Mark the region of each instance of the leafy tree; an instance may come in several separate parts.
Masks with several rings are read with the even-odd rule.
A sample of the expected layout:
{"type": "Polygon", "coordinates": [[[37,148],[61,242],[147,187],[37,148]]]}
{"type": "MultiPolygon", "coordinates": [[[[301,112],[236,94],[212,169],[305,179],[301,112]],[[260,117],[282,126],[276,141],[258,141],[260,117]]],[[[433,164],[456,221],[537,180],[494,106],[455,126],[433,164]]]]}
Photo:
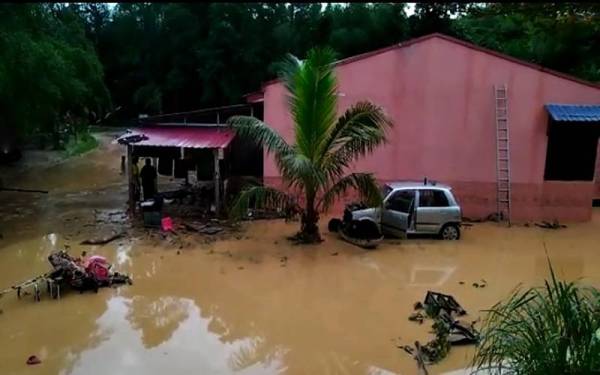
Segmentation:
{"type": "Polygon", "coordinates": [[[30,4],[0,5],[0,109],[1,123],[13,129],[19,135],[31,134],[35,132],[46,132],[54,135],[55,146],[58,146],[59,136],[62,130],[83,123],[76,118],[91,120],[98,119],[110,104],[109,95],[103,83],[103,70],[90,41],[86,38],[83,26],[77,14],[69,7],[58,5],[30,4]]]}
{"type": "MultiPolygon", "coordinates": [[[[293,56],[288,57],[282,77],[289,94],[290,111],[294,122],[294,143],[289,144],[273,129],[255,117],[237,116],[230,118],[228,122],[241,136],[252,140],[273,154],[284,181],[290,189],[298,189],[303,193],[305,206],[297,239],[307,242],[320,241],[318,225],[319,211],[326,211],[335,200],[351,188],[355,188],[367,203],[380,204],[381,195],[373,175],[366,173],[345,173],[350,164],[386,141],[385,130],[392,125],[380,107],[368,102],[360,102],[350,107],[341,117],[337,118],[337,81],[333,72],[334,54],[332,49],[310,49],[306,61],[301,61],[293,56]]],[[[252,186],[241,192],[232,209],[233,215],[246,213],[250,200],[255,200],[257,205],[285,205],[291,199],[287,193],[270,187],[252,186]]]]}

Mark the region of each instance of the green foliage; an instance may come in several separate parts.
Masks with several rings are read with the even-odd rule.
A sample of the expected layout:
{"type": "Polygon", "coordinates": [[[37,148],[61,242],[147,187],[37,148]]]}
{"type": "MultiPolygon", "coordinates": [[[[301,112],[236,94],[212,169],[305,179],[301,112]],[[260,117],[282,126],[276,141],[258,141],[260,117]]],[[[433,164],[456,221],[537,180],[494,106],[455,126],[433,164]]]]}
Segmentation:
{"type": "Polygon", "coordinates": [[[36,132],[50,132],[59,135],[59,129],[68,121],[77,117],[92,120],[100,116],[110,103],[108,93],[103,82],[102,66],[98,60],[90,41],[86,38],[82,23],[77,14],[68,7],[39,4],[0,5],[0,114],[3,126],[11,127],[19,135],[27,135],[36,132]]]}
{"type": "Polygon", "coordinates": [[[464,16],[457,19],[453,24],[454,32],[459,36],[476,44],[500,51],[519,58],[593,81],[600,81],[600,39],[596,36],[600,35],[600,8],[597,3],[495,3],[484,7],[474,7],[464,16]]]}
{"type": "Polygon", "coordinates": [[[433,32],[450,34],[502,52],[592,81],[600,81],[600,5],[592,3],[416,3],[413,15],[407,16],[404,3],[303,3],[120,3],[111,8],[105,3],[31,4],[5,4],[0,6],[0,115],[1,127],[16,129],[18,134],[45,133],[55,135],[56,145],[69,117],[93,123],[102,118],[114,102],[119,109],[114,120],[129,120],[142,113],[176,112],[239,102],[242,95],[257,90],[263,82],[275,77],[282,69],[281,60],[288,53],[303,57],[314,46],[330,46],[341,59],[433,32]]]}
{"type": "Polygon", "coordinates": [[[67,141],[64,148],[65,148],[64,153],[66,157],[69,157],[79,155],[96,148],[98,145],[98,141],[88,130],[84,130],[70,136],[67,141]]]}
{"type": "MultiPolygon", "coordinates": [[[[329,208],[334,199],[344,194],[348,189],[353,188],[367,201],[377,203],[381,201],[381,194],[372,174],[358,173],[344,175],[351,163],[370,152],[377,146],[385,142],[385,130],[393,125],[380,108],[370,103],[362,102],[350,107],[341,117],[337,118],[337,82],[333,69],[335,54],[329,48],[317,48],[309,51],[306,60],[301,61],[290,54],[283,65],[282,78],[288,91],[289,108],[294,124],[294,144],[289,144],[271,128],[256,118],[244,116],[231,117],[228,121],[238,134],[264,146],[266,150],[273,154],[285,183],[292,189],[296,189],[304,193],[305,207],[300,234],[303,240],[313,241],[318,239],[318,212],[329,208]]],[[[279,204],[288,195],[282,192],[277,194],[269,189],[270,195],[260,187],[254,187],[244,191],[237,199],[233,212],[239,213],[248,206],[250,198],[258,198],[256,204],[267,204],[265,197],[270,197],[270,202],[279,204]]]]}
{"type": "Polygon", "coordinates": [[[574,283],[558,280],[550,264],[551,279],[545,282],[544,287],[516,291],[505,301],[497,304],[490,310],[482,331],[483,340],[476,354],[475,363],[479,370],[490,370],[494,373],[500,373],[500,364],[502,364],[502,373],[523,375],[568,374],[596,374],[600,372],[600,295],[597,290],[574,283]]]}

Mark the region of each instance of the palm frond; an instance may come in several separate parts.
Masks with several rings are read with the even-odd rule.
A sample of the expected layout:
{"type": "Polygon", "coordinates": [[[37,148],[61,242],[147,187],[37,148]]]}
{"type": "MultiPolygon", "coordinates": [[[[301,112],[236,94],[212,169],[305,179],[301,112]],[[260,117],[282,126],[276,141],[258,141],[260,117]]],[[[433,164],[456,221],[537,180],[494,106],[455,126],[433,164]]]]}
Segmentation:
{"type": "Polygon", "coordinates": [[[304,155],[299,153],[290,153],[282,156],[277,161],[279,169],[284,179],[289,182],[292,186],[310,188],[314,190],[326,185],[328,181],[327,177],[322,168],[304,155]]]}
{"type": "Polygon", "coordinates": [[[366,173],[352,173],[340,179],[324,193],[317,207],[318,207],[323,211],[327,211],[335,201],[338,198],[342,196],[350,188],[354,188],[359,194],[362,200],[367,204],[371,206],[376,206],[381,204],[382,200],[381,192],[377,183],[372,174],[366,173]]]}
{"type": "Polygon", "coordinates": [[[229,212],[230,216],[238,219],[247,214],[251,202],[254,202],[254,206],[258,208],[285,209],[292,200],[292,197],[288,194],[272,187],[260,186],[250,186],[243,189],[237,197],[232,206],[229,212]]]}
{"type": "Polygon", "coordinates": [[[254,117],[248,116],[233,116],[228,119],[228,125],[232,127],[240,137],[252,140],[253,142],[266,148],[270,152],[276,155],[281,155],[286,154],[292,151],[291,148],[283,138],[273,129],[268,126],[263,122],[254,117]]]}
{"type": "Polygon", "coordinates": [[[307,58],[304,62],[300,63],[296,60],[294,68],[294,60],[290,59],[289,67],[285,76],[285,84],[288,91],[288,99],[291,113],[295,126],[294,130],[298,151],[313,161],[316,157],[320,145],[335,122],[337,107],[337,81],[334,74],[332,65],[335,60],[335,54],[329,48],[309,50],[307,58]]]}
{"type": "Polygon", "coordinates": [[[322,154],[324,157],[323,163],[324,167],[330,170],[336,175],[340,175],[350,162],[371,152],[378,146],[386,142],[386,130],[392,127],[392,123],[381,108],[369,102],[359,102],[348,109],[338,120],[335,126],[328,135],[322,154]]]}

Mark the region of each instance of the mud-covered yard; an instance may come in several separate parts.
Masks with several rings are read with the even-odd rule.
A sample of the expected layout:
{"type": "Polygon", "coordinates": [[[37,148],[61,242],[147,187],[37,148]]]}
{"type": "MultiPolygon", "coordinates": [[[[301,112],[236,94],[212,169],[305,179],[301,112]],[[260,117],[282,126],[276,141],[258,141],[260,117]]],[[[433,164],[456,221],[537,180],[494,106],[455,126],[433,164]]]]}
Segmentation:
{"type": "MultiPolygon", "coordinates": [[[[2,169],[4,184],[50,190],[48,195],[0,192],[0,289],[48,270],[46,257],[51,251],[67,247],[74,255],[85,251],[107,256],[118,270],[132,274],[134,285],[82,294],[70,293],[58,301],[43,297],[39,304],[28,297],[18,301],[13,294],[0,299],[0,369],[2,374],[275,374],[416,374],[415,361],[397,346],[430,339],[430,325],[407,321],[415,301],[422,300],[428,289],[454,295],[474,320],[519,284],[539,284],[547,274],[546,250],[560,276],[600,286],[600,211],[595,211],[593,221],[558,230],[484,223],[465,228],[460,242],[445,242],[432,239],[386,240],[376,251],[366,251],[340,241],[328,232],[322,245],[296,246],[284,239],[296,231],[297,222],[259,221],[243,224],[239,232],[210,236],[181,232],[176,237],[133,228],[125,213],[127,194],[125,180],[119,169],[121,149],[110,142],[110,134],[104,134],[101,149],[62,163],[29,168],[24,174],[2,169]],[[128,236],[102,246],[78,245],[83,239],[126,228],[128,236]],[[24,361],[34,353],[43,363],[29,367],[24,361]]],[[[455,371],[470,365],[473,347],[453,348],[446,360],[429,368],[432,375],[455,371]]],[[[322,230],[326,232],[326,220],[321,221],[322,230]]]]}

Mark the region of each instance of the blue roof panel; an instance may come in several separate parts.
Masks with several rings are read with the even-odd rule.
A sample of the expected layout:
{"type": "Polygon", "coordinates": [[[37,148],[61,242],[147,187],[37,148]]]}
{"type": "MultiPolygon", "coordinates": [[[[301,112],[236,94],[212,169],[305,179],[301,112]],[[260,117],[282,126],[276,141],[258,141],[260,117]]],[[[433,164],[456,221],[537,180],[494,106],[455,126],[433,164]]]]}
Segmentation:
{"type": "Polygon", "coordinates": [[[600,104],[594,105],[559,104],[546,104],[545,107],[553,120],[557,121],[576,122],[600,122],[600,104]]]}

